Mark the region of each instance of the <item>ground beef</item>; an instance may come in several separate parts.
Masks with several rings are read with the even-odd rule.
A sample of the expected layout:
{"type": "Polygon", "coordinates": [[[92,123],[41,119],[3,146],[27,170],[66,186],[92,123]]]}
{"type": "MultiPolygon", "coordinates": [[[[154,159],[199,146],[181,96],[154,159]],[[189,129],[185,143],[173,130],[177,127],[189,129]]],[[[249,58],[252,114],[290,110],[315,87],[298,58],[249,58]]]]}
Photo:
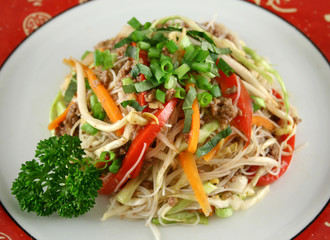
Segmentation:
{"type": "Polygon", "coordinates": [[[174,97],[175,91],[175,89],[173,88],[171,88],[167,90],[166,93],[165,100],[167,101],[174,97]]]}
{"type": "Polygon", "coordinates": [[[279,149],[278,145],[274,144],[270,146],[269,146],[267,155],[265,156],[270,157],[276,160],[279,158],[279,149]]]}
{"type": "Polygon", "coordinates": [[[145,101],[149,103],[152,102],[156,99],[156,89],[152,89],[147,93],[145,95],[145,101]]]}
{"type": "Polygon", "coordinates": [[[226,124],[236,117],[239,113],[239,109],[234,105],[232,103],[232,99],[223,97],[222,96],[218,98],[214,98],[210,104],[210,108],[212,116],[219,119],[221,123],[226,124]]]}
{"type": "Polygon", "coordinates": [[[131,74],[130,73],[133,67],[133,61],[126,61],[124,65],[120,69],[118,72],[117,77],[118,84],[121,84],[122,86],[122,79],[125,78],[132,78],[131,74]]]}
{"type": "MultiPolygon", "coordinates": [[[[69,135],[71,130],[74,125],[80,118],[80,114],[79,110],[78,105],[77,103],[73,103],[69,109],[66,118],[55,130],[55,135],[57,136],[61,136],[67,134],[69,135]]],[[[73,135],[78,135],[78,131],[75,131],[73,135]]]]}
{"type": "Polygon", "coordinates": [[[107,88],[109,84],[112,79],[112,77],[109,73],[108,70],[102,70],[102,68],[103,67],[99,66],[95,68],[94,73],[104,86],[107,88]]]}
{"type": "Polygon", "coordinates": [[[225,93],[229,95],[232,94],[236,93],[237,92],[237,88],[234,84],[234,86],[226,89],[225,93]]]}

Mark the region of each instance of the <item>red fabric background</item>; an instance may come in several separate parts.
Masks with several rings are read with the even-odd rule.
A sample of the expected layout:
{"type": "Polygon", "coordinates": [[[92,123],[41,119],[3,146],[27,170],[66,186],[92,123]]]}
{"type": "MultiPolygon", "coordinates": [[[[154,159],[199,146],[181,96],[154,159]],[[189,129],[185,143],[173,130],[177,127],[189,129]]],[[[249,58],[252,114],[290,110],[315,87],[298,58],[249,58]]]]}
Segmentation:
{"type": "MultiPolygon", "coordinates": [[[[0,5],[0,67],[19,44],[35,29],[48,19],[57,15],[67,9],[79,4],[85,0],[1,0],[0,5]]],[[[306,35],[320,50],[329,62],[330,58],[330,0],[245,0],[256,4],[275,13],[292,24],[306,35]],[[282,12],[283,9],[290,12],[282,12]]],[[[312,224],[295,239],[299,240],[320,240],[330,238],[330,207],[328,205],[312,224]]],[[[7,214],[1,205],[0,208],[0,239],[20,239],[24,240],[31,239],[7,214]]]]}

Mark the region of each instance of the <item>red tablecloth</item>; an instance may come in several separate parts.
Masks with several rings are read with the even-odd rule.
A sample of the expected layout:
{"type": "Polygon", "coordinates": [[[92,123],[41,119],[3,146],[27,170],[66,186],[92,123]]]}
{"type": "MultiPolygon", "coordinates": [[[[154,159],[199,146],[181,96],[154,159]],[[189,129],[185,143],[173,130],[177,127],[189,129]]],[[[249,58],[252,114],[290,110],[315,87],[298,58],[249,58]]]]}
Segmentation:
{"type": "MultiPolygon", "coordinates": [[[[32,32],[48,20],[67,9],[82,3],[86,0],[0,0],[0,47],[0,67],[4,63],[14,49],[32,32]]],[[[302,32],[310,39],[329,61],[330,59],[330,0],[320,0],[318,1],[306,0],[247,0],[273,12],[293,25],[302,32]]],[[[330,209],[329,204],[323,211],[296,239],[301,240],[309,239],[314,240],[330,239],[330,209]]],[[[0,204],[0,239],[32,239],[29,235],[24,232],[8,215],[0,204]]]]}

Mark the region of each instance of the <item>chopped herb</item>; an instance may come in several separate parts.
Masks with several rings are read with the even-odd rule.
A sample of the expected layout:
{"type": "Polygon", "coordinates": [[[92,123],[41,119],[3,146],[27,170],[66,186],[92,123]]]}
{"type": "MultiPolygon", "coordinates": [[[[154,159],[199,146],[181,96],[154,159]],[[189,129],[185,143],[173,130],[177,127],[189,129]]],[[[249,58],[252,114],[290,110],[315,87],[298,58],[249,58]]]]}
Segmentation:
{"type": "Polygon", "coordinates": [[[172,40],[171,40],[169,41],[168,41],[165,45],[168,50],[173,54],[175,52],[179,49],[178,45],[172,40]]]}
{"type": "Polygon", "coordinates": [[[196,98],[197,94],[196,90],[194,87],[190,87],[188,92],[185,98],[182,108],[184,112],[185,118],[184,124],[183,133],[186,133],[190,131],[191,125],[192,116],[193,112],[192,107],[193,102],[196,98]]]}
{"type": "Polygon", "coordinates": [[[222,139],[230,135],[232,131],[229,125],[228,127],[224,129],[221,131],[210,140],[207,142],[201,147],[197,149],[196,153],[197,157],[200,157],[205,155],[211,151],[222,139]]]}
{"type": "Polygon", "coordinates": [[[149,67],[140,63],[138,63],[132,68],[131,73],[132,77],[135,78],[141,73],[144,74],[144,75],[147,79],[152,77],[152,73],[149,68],[149,67]]]}
{"type": "Polygon", "coordinates": [[[135,47],[131,45],[128,45],[125,52],[124,56],[126,57],[130,57],[136,60],[139,58],[139,48],[135,47]]]}
{"type": "Polygon", "coordinates": [[[143,111],[144,109],[147,105],[145,106],[141,106],[137,101],[133,100],[127,100],[122,102],[121,101],[121,105],[125,108],[128,106],[130,106],[136,110],[137,111],[143,111]]]}
{"type": "Polygon", "coordinates": [[[125,45],[126,44],[128,44],[132,42],[132,39],[129,37],[127,37],[121,40],[117,43],[114,45],[115,50],[117,48],[119,48],[125,45]]]}
{"type": "Polygon", "coordinates": [[[135,29],[138,29],[143,25],[134,17],[130,19],[127,23],[132,27],[135,29]]]}
{"type": "Polygon", "coordinates": [[[205,107],[209,105],[209,104],[212,100],[213,98],[211,94],[207,92],[203,92],[203,93],[198,94],[197,97],[199,104],[200,102],[201,107],[205,107]]]}
{"type": "Polygon", "coordinates": [[[109,49],[107,49],[103,51],[101,51],[97,49],[97,50],[94,51],[94,65],[97,66],[102,66],[103,71],[104,70],[109,69],[113,67],[113,63],[115,60],[116,55],[115,54],[111,54],[109,49]]]}
{"type": "Polygon", "coordinates": [[[233,72],[234,74],[234,70],[221,58],[220,58],[217,65],[219,68],[220,69],[225,73],[225,75],[229,77],[233,72]]]}
{"type": "Polygon", "coordinates": [[[86,122],[82,125],[81,129],[85,132],[90,134],[94,136],[98,131],[99,130],[95,128],[88,123],[86,122]]]}
{"type": "Polygon", "coordinates": [[[130,84],[126,85],[123,85],[122,87],[125,93],[133,93],[137,92],[137,91],[134,84],[130,84]]]}
{"type": "Polygon", "coordinates": [[[77,90],[77,83],[76,74],[74,73],[71,78],[70,82],[65,92],[64,96],[64,100],[69,103],[75,94],[76,94],[77,90]]]}
{"type": "Polygon", "coordinates": [[[82,55],[81,60],[82,60],[90,53],[92,52],[88,51],[84,51],[86,52],[82,55]]]}
{"type": "Polygon", "coordinates": [[[156,99],[161,102],[164,103],[165,103],[165,99],[166,93],[162,91],[159,89],[157,89],[156,92],[156,99]]]}
{"type": "Polygon", "coordinates": [[[175,88],[175,96],[174,94],[175,98],[184,99],[186,95],[186,91],[182,88],[175,88]]]}
{"type": "Polygon", "coordinates": [[[212,85],[211,90],[210,88],[210,93],[211,93],[213,97],[220,97],[221,95],[221,91],[219,86],[217,85],[212,85]]]}

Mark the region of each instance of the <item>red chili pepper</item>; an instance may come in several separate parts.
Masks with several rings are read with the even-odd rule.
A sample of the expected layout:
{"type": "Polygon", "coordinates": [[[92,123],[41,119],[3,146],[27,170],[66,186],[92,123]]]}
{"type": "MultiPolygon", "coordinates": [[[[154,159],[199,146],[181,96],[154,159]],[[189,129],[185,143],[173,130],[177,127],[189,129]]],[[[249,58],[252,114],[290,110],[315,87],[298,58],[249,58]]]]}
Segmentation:
{"type": "Polygon", "coordinates": [[[248,140],[245,146],[248,146],[250,141],[251,136],[252,122],[253,108],[252,101],[243,83],[235,73],[231,74],[228,78],[223,71],[219,70],[220,77],[216,77],[217,82],[220,84],[221,91],[223,96],[227,98],[231,98],[233,102],[237,99],[238,92],[231,94],[226,94],[226,90],[234,86],[239,87],[238,84],[240,84],[240,95],[237,101],[237,106],[241,111],[241,115],[236,116],[231,122],[230,125],[234,126],[239,130],[246,136],[248,140]]]}
{"type": "MultiPolygon", "coordinates": [[[[263,186],[268,185],[274,182],[282,176],[287,170],[291,162],[293,154],[286,156],[281,156],[281,168],[278,175],[267,174],[259,178],[258,182],[257,182],[256,186],[263,186]]],[[[294,151],[295,143],[295,135],[293,135],[287,142],[290,147],[291,147],[293,153],[293,151],[294,151]]],[[[281,135],[278,140],[280,143],[286,140],[288,136],[289,135],[281,135]]],[[[256,171],[261,167],[257,166],[253,166],[249,168],[249,172],[253,172],[256,171]]]]}
{"type": "Polygon", "coordinates": [[[129,178],[133,178],[137,177],[142,167],[143,162],[146,151],[150,145],[154,140],[169,118],[173,111],[178,101],[176,98],[172,98],[165,104],[163,109],[158,110],[155,115],[158,118],[159,124],[150,123],[140,130],[136,137],[134,138],[128,151],[123,161],[120,170],[116,174],[112,174],[108,176],[103,179],[103,186],[99,192],[102,194],[110,194],[115,191],[119,189],[129,178]]]}

